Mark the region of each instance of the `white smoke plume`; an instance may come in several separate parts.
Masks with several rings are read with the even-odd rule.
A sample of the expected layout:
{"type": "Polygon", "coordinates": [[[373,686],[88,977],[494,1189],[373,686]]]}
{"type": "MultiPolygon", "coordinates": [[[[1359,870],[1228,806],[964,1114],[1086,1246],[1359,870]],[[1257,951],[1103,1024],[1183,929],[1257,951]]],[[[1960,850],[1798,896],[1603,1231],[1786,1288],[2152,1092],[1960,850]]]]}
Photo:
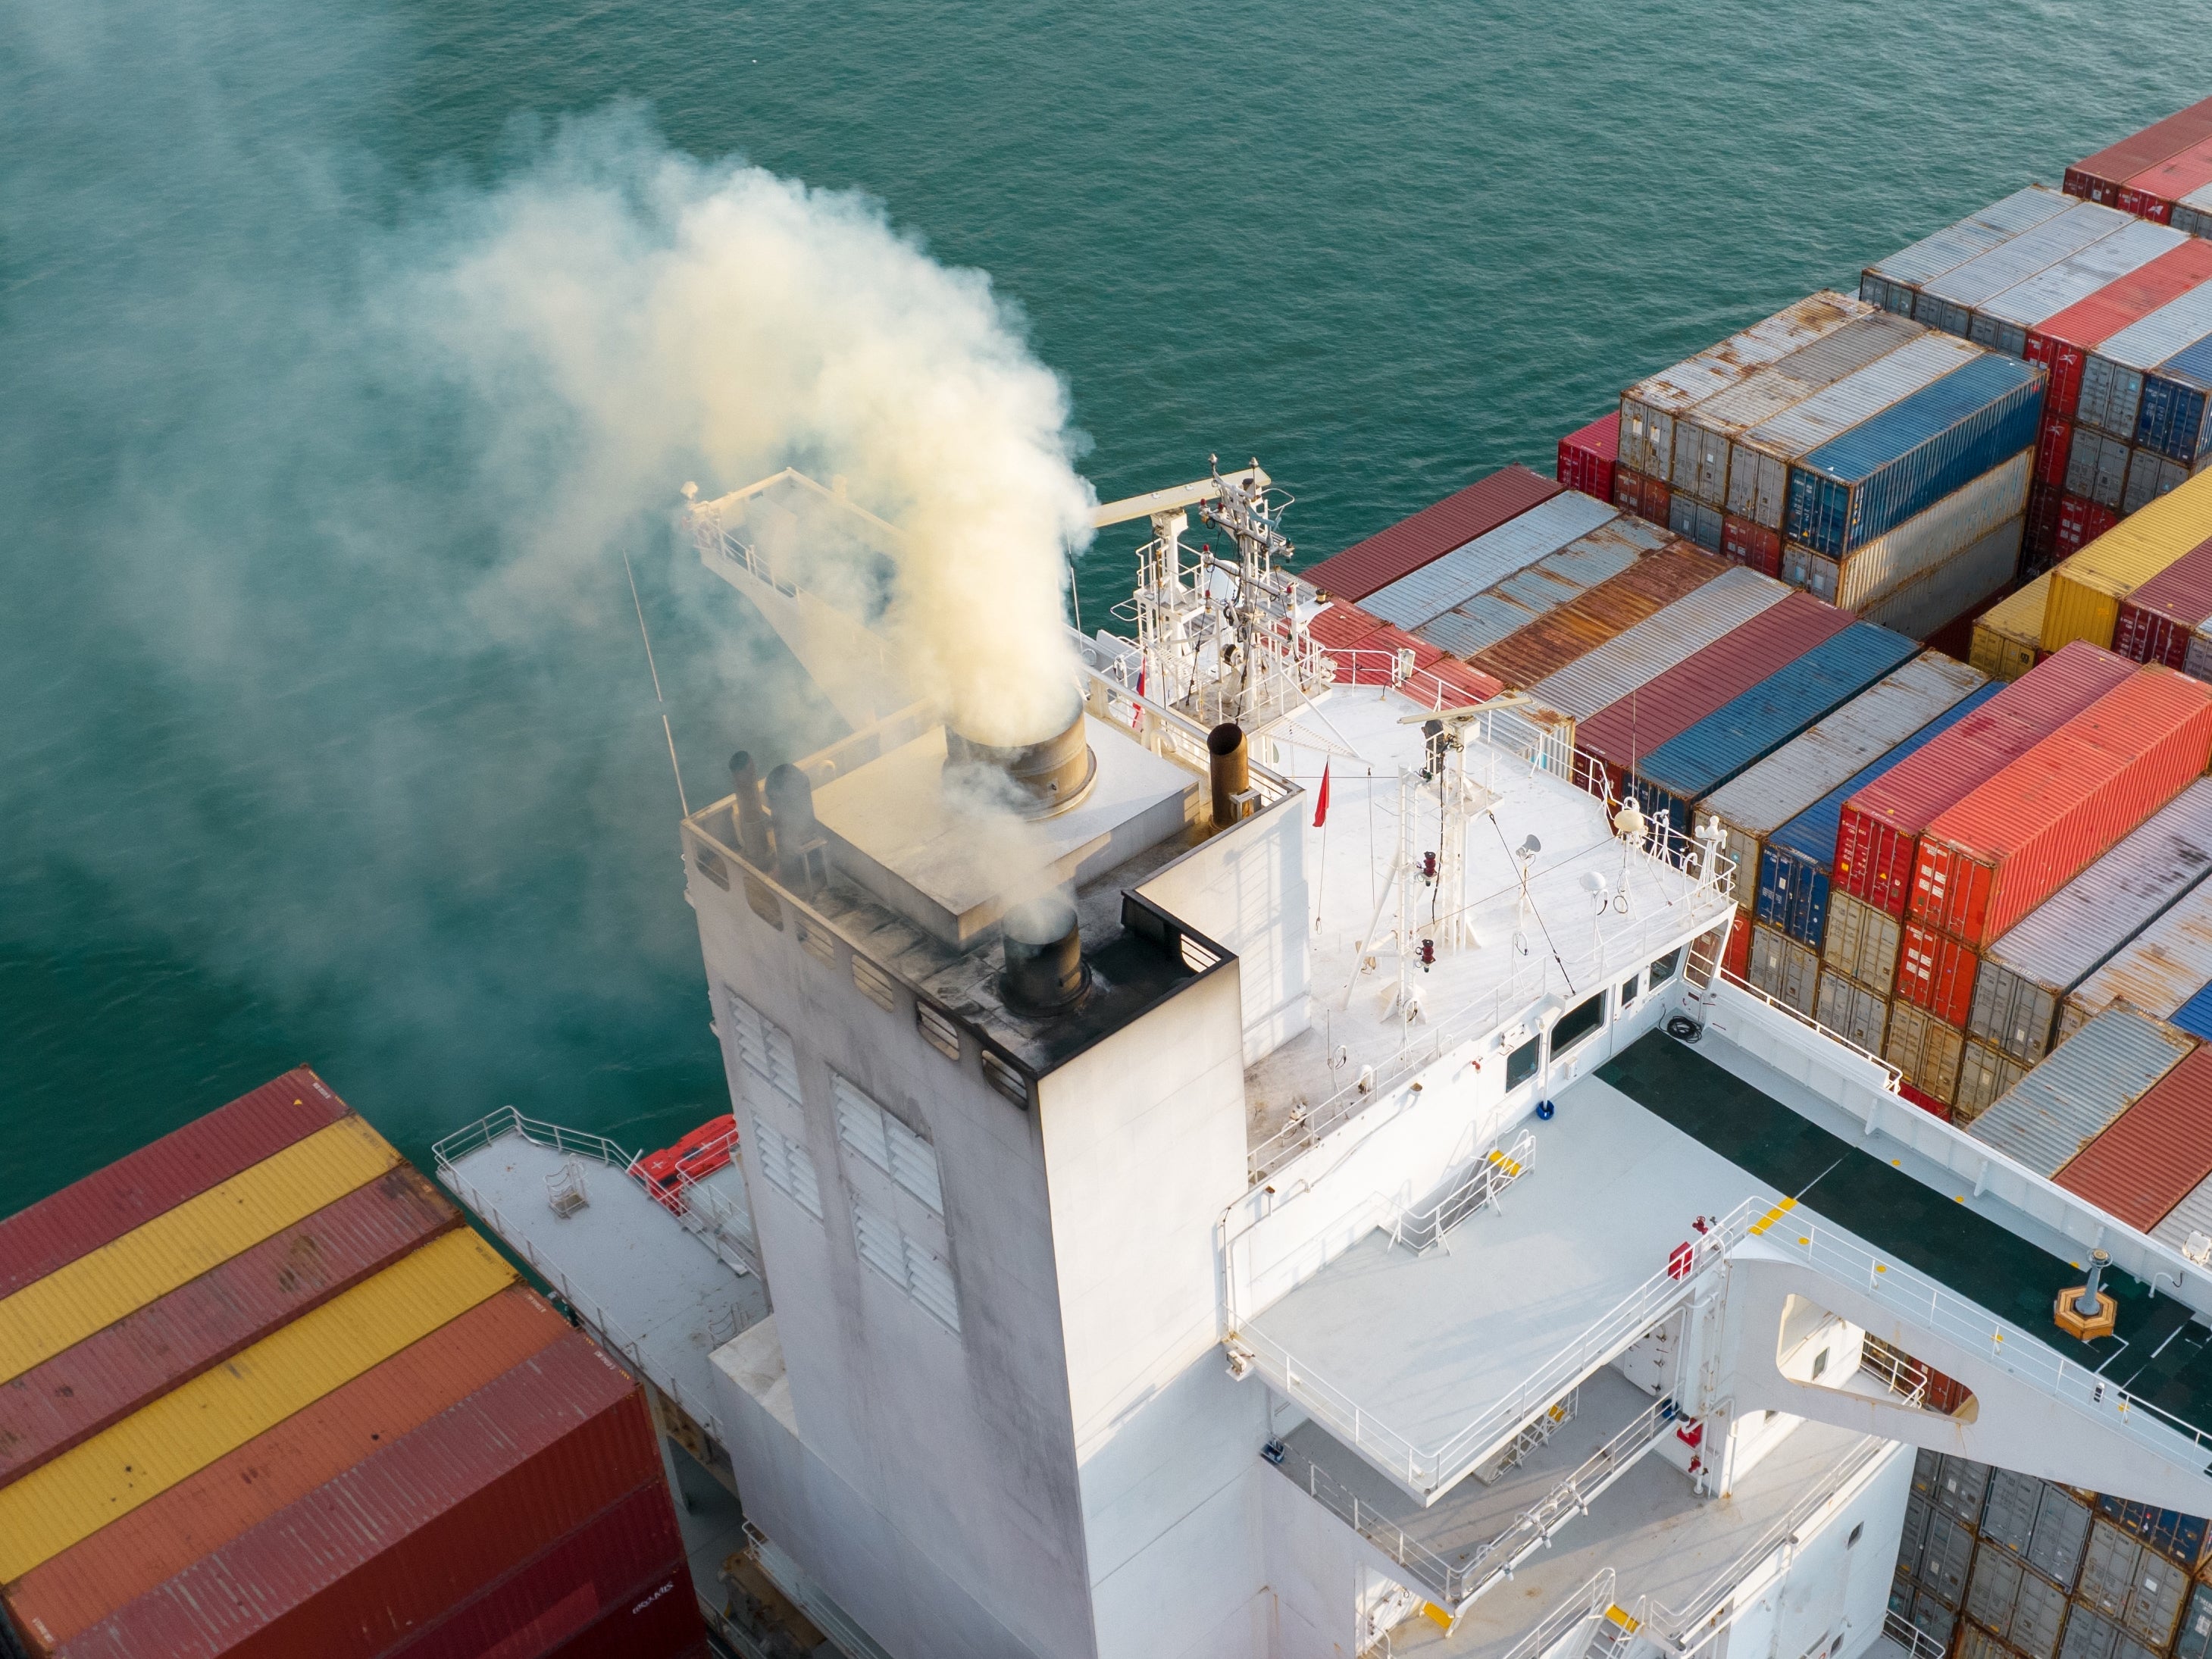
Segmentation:
{"type": "MultiPolygon", "coordinates": [[[[391,292],[392,320],[428,337],[508,428],[501,447],[556,432],[568,460],[554,499],[540,504],[550,542],[574,545],[576,529],[599,521],[611,530],[700,468],[708,497],[789,466],[844,481],[854,500],[901,529],[885,627],[915,691],[936,699],[966,734],[988,744],[1027,744],[1060,730],[1073,713],[1076,662],[1062,622],[1068,555],[1088,542],[1094,495],[1071,464],[1077,447],[1062,384],[1026,350],[1015,318],[981,274],[939,265],[864,197],[817,191],[745,165],[708,167],[642,143],[620,122],[574,128],[537,168],[441,222],[430,259],[411,248],[391,292]]],[[[814,592],[853,592],[853,572],[817,568],[800,578],[814,592]]]]}

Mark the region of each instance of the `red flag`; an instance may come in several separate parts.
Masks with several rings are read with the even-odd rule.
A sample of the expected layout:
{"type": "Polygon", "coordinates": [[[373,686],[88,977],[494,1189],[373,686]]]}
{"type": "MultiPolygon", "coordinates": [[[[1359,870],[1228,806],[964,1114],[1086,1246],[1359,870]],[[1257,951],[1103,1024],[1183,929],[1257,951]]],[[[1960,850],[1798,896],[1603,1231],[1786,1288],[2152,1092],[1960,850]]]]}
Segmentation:
{"type": "MultiPolygon", "coordinates": [[[[1145,696],[1147,679],[1148,662],[1140,659],[1139,679],[1136,690],[1136,697],[1140,700],[1145,696]]],[[[1133,705],[1132,729],[1141,729],[1143,710],[1140,702],[1133,705]]]]}
{"type": "Polygon", "coordinates": [[[1324,823],[1330,800],[1330,778],[1328,763],[1325,761],[1323,775],[1318,788],[1313,827],[1321,828],[1324,823]]]}

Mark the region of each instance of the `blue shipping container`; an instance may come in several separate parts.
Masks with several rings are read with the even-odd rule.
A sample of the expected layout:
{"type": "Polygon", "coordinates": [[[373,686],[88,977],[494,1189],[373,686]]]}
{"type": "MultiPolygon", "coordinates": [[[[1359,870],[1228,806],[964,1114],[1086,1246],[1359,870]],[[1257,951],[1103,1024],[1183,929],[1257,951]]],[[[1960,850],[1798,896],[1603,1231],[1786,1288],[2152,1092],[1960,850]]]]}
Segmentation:
{"type": "Polygon", "coordinates": [[[2195,343],[2146,374],[2135,443],[2185,463],[2193,463],[2212,443],[2212,337],[2195,343]]]}
{"type": "Polygon", "coordinates": [[[1831,872],[1842,811],[1848,798],[2004,690],[2005,682],[1995,682],[1977,690],[1771,836],[1760,859],[1755,911],[1760,921],[1781,927],[1789,935],[1818,950],[1822,947],[1831,872]]]}
{"type": "Polygon", "coordinates": [[[1895,527],[2034,444],[2040,419],[2045,371],[2017,359],[1994,353],[1968,363],[1878,413],[1793,464],[1789,477],[1788,539],[1837,559],[1895,527]]]}
{"type": "Polygon", "coordinates": [[[1915,656],[1922,648],[1916,641],[1873,623],[1856,623],[1841,630],[1664,744],[1643,760],[1631,785],[1647,816],[1668,818],[1676,831],[1686,833],[1693,805],[1915,656]]]}
{"type": "Polygon", "coordinates": [[[2212,1042],[2212,982],[2201,988],[2169,1017],[2168,1023],[2203,1041],[2212,1042]]]}

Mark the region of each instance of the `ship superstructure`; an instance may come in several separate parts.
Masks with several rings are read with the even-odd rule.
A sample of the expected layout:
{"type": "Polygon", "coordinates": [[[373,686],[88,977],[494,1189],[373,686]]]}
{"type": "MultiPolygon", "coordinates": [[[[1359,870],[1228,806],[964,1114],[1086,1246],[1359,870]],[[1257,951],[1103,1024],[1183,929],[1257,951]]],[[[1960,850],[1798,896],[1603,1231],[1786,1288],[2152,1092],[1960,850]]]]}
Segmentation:
{"type": "Polygon", "coordinates": [[[684,820],[685,866],[732,1094],[738,1163],[675,1205],[622,1182],[592,1236],[543,1196],[576,1151],[543,1125],[492,1121],[443,1150],[441,1174],[657,1387],[684,1440],[741,1498],[756,1559],[846,1651],[908,1654],[1204,1655],[1737,1653],[1852,1659],[1877,1644],[1941,1650],[1887,1607],[1917,1447],[2196,1514],[2212,1507],[2212,1439],[2118,1381],[2117,1353],[2166,1401],[2196,1396],[2212,1273],[1904,1099],[1895,1068],[1718,970],[1736,914],[1735,872],[1710,820],[1692,835],[1575,782],[1563,716],[1395,647],[1328,648],[1322,599],[1284,572],[1279,515],[1256,466],[1101,509],[1101,520],[1150,520],[1129,640],[1091,636],[1065,731],[1024,750],[985,750],[900,690],[860,619],[814,598],[761,552],[748,505],[784,489],[836,499],[794,476],[692,509],[701,551],[860,716],[850,738],[766,775],[738,756],[730,794],[684,820]],[[2116,1286],[2130,1308],[2120,1336],[2075,1341],[2052,1324],[2061,1291],[2092,1310],[2116,1286]],[[1236,542],[1233,561],[1182,546],[1194,509],[1236,542]]]}

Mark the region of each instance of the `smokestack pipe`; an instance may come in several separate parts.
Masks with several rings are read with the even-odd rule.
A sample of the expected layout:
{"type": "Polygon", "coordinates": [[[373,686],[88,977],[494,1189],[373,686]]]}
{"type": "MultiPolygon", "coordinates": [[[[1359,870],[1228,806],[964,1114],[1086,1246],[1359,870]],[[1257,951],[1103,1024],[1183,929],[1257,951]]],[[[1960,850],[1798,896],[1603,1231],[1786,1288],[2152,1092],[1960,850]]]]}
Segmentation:
{"type": "Polygon", "coordinates": [[[749,861],[764,871],[771,867],[774,855],[769,817],[762,801],[761,782],[749,751],[738,750],[731,755],[728,766],[735,801],[736,831],[739,853],[749,861]]]}
{"type": "Polygon", "coordinates": [[[1079,708],[1070,723],[1056,735],[1028,745],[1001,747],[977,744],[951,726],[947,727],[947,771],[977,769],[997,772],[1011,782],[1022,805],[1016,809],[1024,817],[1040,818],[1062,812],[1085,798],[1097,779],[1097,760],[1088,744],[1083,712],[1079,708]]]}
{"type": "Polygon", "coordinates": [[[1081,999],[1090,982],[1089,969],[1083,961],[1076,907],[1064,892],[1050,892],[1012,908],[1001,921],[1004,966],[1000,987],[1010,1007],[1032,1014],[1054,1013],[1072,1006],[1081,999]]]}
{"type": "Polygon", "coordinates": [[[787,762],[773,769],[765,781],[765,795],[774,831],[777,879],[793,890],[804,893],[811,890],[807,853],[821,838],[812,810],[811,781],[799,768],[787,762]]]}
{"type": "Polygon", "coordinates": [[[1242,817],[1242,807],[1234,798],[1249,790],[1249,762],[1245,735],[1237,723],[1230,720],[1214,726],[1208,737],[1212,818],[1215,829],[1224,829],[1242,817]]]}

